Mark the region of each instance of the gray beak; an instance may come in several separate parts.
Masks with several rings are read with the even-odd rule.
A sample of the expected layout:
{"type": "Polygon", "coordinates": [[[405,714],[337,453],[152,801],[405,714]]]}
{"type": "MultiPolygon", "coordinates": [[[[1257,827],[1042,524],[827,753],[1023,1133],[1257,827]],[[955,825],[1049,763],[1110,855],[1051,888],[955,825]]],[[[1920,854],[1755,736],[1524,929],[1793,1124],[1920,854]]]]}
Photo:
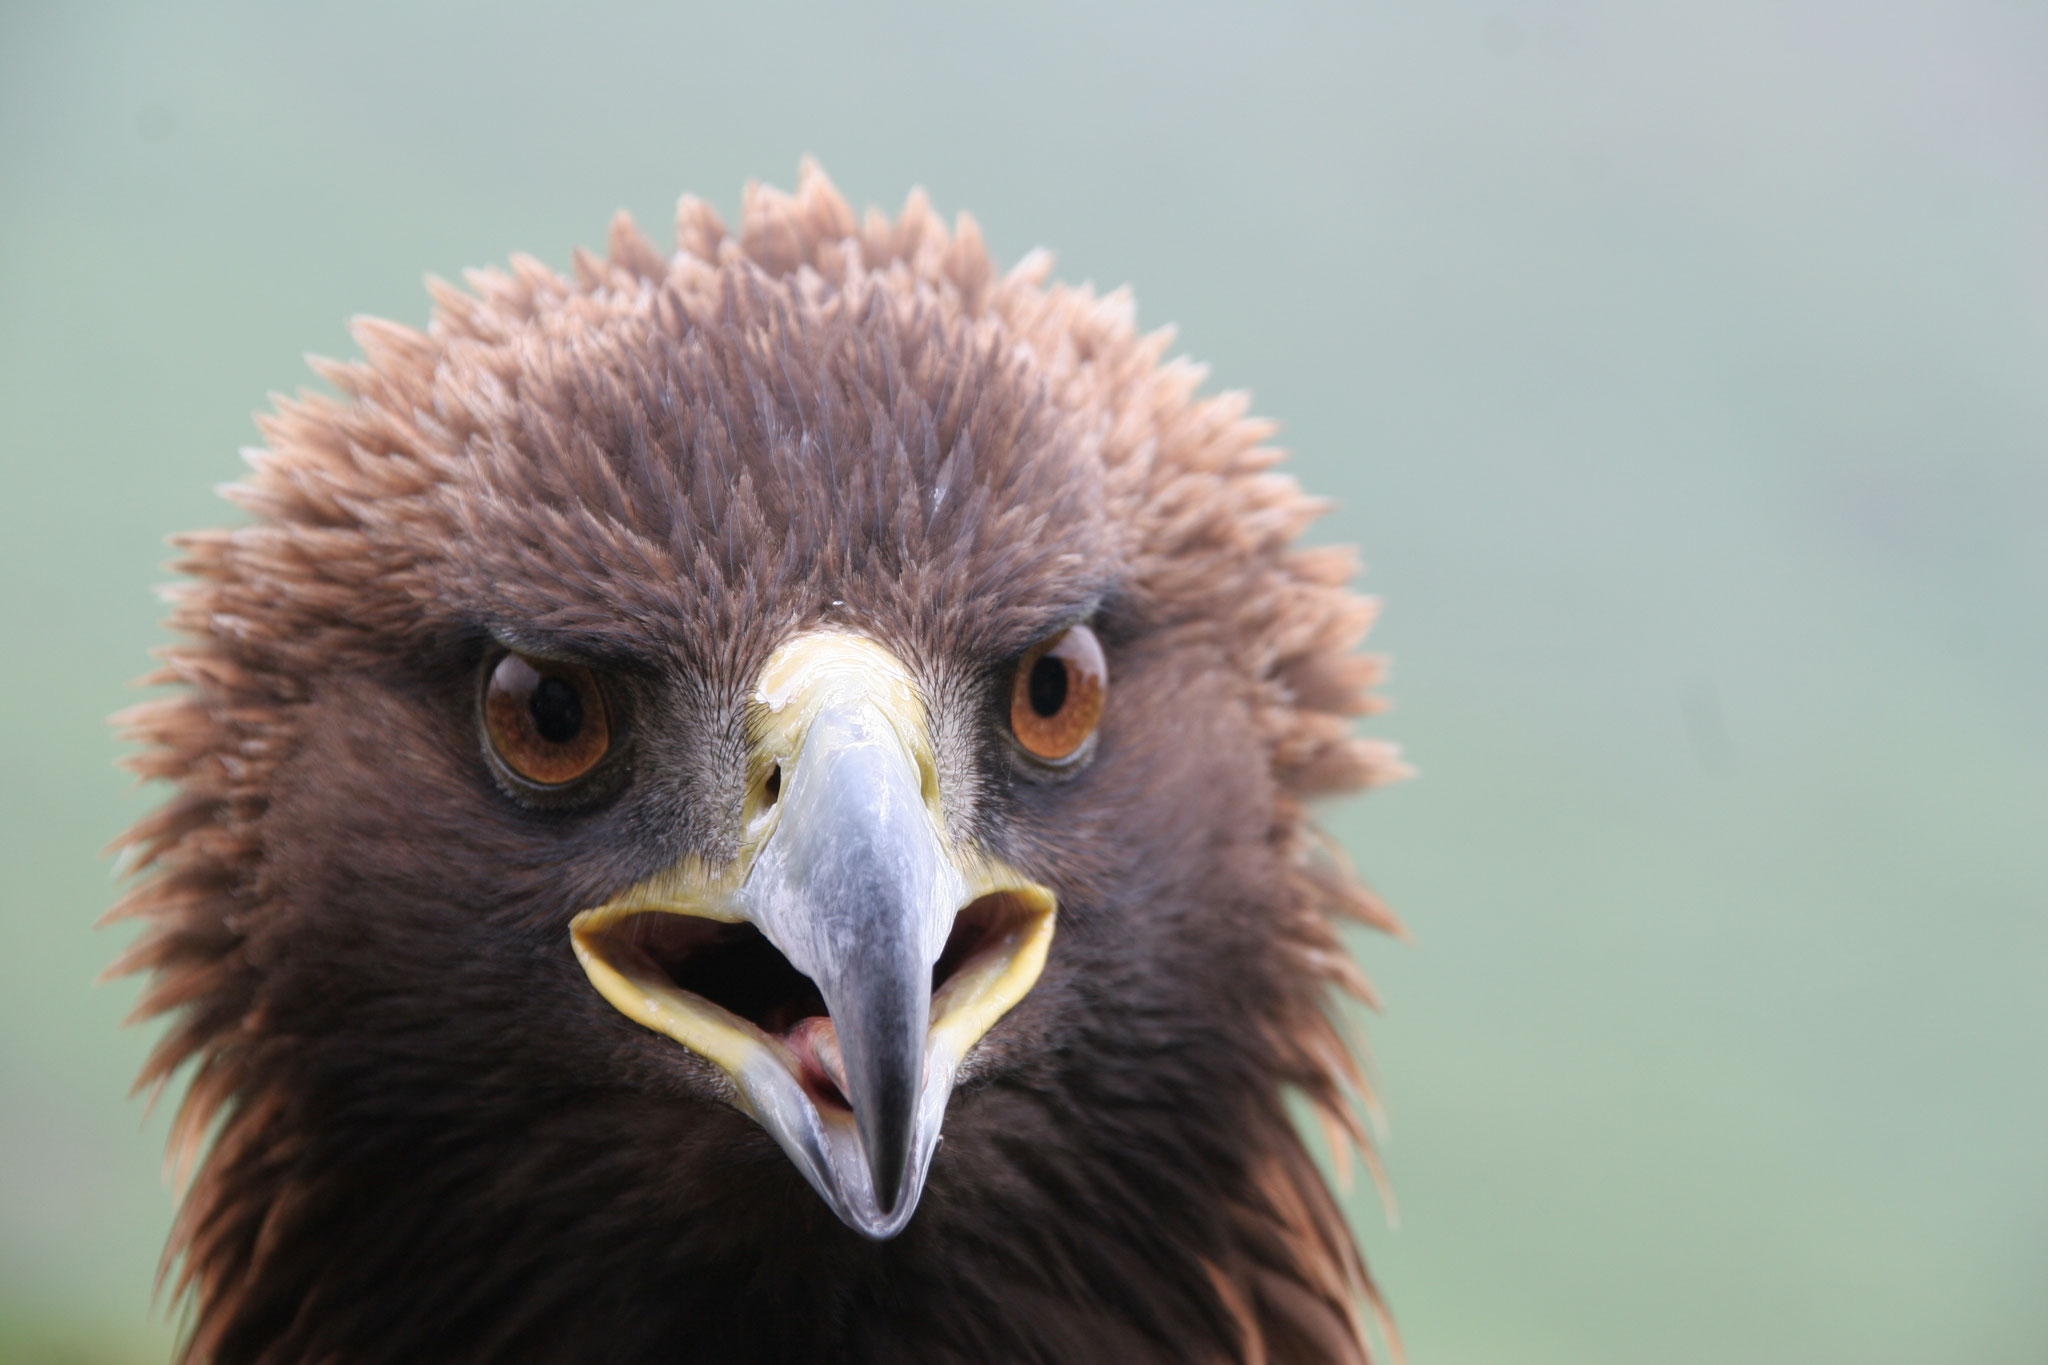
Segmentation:
{"type": "Polygon", "coordinates": [[[872,1215],[886,1223],[915,1168],[919,1182],[937,1134],[937,1122],[918,1125],[934,967],[966,895],[922,796],[923,782],[884,717],[865,701],[823,708],[812,721],[793,769],[782,779],[777,827],[767,840],[735,902],[796,968],[817,983],[830,1013],[873,1198],[872,1215]]]}
{"type": "Polygon", "coordinates": [[[757,688],[753,764],[758,781],[739,856],[718,868],[690,859],[579,915],[571,924],[572,945],[592,984],[620,1012],[717,1064],[732,1082],[736,1105],[758,1121],[845,1224],[872,1238],[891,1238],[907,1224],[921,1197],[958,1069],[970,1050],[1035,984],[1049,951],[1057,904],[1051,891],[946,833],[924,700],[900,661],[871,639],[835,632],[797,637],[770,657],[757,688]],[[678,984],[675,972],[642,950],[647,915],[749,923],[817,990],[826,1010],[776,1032],[678,984]]]}

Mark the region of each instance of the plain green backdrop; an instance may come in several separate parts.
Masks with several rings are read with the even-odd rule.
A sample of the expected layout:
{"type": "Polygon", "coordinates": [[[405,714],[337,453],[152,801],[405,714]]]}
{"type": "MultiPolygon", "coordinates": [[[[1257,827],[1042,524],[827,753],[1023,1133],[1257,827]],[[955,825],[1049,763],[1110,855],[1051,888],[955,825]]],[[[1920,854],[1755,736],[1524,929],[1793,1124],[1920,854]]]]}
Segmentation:
{"type": "Polygon", "coordinates": [[[150,1307],[151,1273],[173,1206],[159,1170],[165,1118],[124,1097],[150,1032],[117,1028],[136,988],[91,982],[127,935],[90,928],[115,891],[102,846],[154,798],[128,786],[105,724],[157,641],[165,534],[231,518],[210,487],[234,476],[266,393],[311,383],[301,353],[351,354],[350,314],[426,320],[421,279],[529,251],[561,267],[623,204],[658,236],[685,189],[733,210],[749,177],[787,184],[812,152],[854,200],[895,205],[913,184],[978,217],[1004,260],[1046,244],[1068,277],[1135,285],[1141,316],[1280,421],[1299,476],[1336,503],[1317,534],[1365,546],[1398,708],[1372,728],[1405,743],[1422,779],[1331,811],[1330,822],[1416,935],[1358,943],[1390,1011],[1369,1025],[1391,1123],[1397,1227],[1362,1189],[1350,1206],[1419,1365],[2048,1361],[2048,85],[2048,9],[1980,0],[1354,5],[113,5],[4,0],[0,18],[0,639],[0,1359],[162,1360],[173,1331],[150,1307]]]}

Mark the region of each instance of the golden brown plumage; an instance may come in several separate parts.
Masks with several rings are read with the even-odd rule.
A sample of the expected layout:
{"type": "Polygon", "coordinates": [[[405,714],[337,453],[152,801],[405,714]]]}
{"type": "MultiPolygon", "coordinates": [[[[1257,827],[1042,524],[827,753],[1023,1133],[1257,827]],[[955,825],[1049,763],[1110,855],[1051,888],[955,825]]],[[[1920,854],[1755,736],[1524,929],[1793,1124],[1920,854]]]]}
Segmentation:
{"type": "Polygon", "coordinates": [[[1291,545],[1320,507],[1283,474],[1241,395],[1199,396],[1203,372],[1134,327],[1129,299],[1050,283],[1042,254],[999,274],[965,216],[950,233],[916,195],[897,219],[856,217],[814,167],[793,196],[751,189],[738,233],[686,198],[669,257],[620,216],[605,260],[579,251],[567,280],[526,257],[435,293],[429,330],[360,321],[361,362],[318,366],[340,397],[300,396],[261,421],[267,447],[232,494],[252,524],[184,537],[176,645],[155,678],[180,689],[123,717],[140,774],[173,782],[177,795],[128,835],[145,877],[113,913],[145,925],[116,970],[153,973],[137,1014],[172,1016],[140,1082],[156,1090],[192,1066],[171,1149],[191,1178],[166,1255],[197,1303],[192,1360],[844,1358],[1365,1360],[1371,1288],[1348,1229],[1281,1103],[1298,1089],[1371,1156],[1352,1104],[1363,1088],[1325,994],[1370,995],[1336,938],[1340,917],[1397,927],[1316,838],[1302,803],[1399,774],[1391,747],[1350,734],[1378,666],[1351,651],[1372,620],[1347,551],[1291,545]],[[893,1241],[864,1241],[839,1225],[700,1059],[606,1007],[570,955],[568,918],[683,857],[711,867],[741,856],[749,689],[779,642],[820,626],[882,641],[922,689],[948,831],[1057,893],[1060,917],[1044,975],[972,1054],[921,1207],[893,1241]],[[477,749],[476,670],[507,648],[567,649],[618,675],[635,747],[581,803],[543,809],[494,783],[477,749]],[[1111,684],[1098,745],[1076,777],[1022,774],[994,733],[1012,662],[1049,631],[1085,618],[1104,638],[1111,684]]]}

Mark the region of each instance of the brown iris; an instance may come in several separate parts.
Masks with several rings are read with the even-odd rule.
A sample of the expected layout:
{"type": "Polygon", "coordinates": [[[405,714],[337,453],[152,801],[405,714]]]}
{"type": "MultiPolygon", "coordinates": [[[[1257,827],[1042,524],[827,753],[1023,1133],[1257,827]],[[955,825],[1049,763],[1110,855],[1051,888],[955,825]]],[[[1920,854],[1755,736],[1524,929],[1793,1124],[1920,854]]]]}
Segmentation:
{"type": "Polygon", "coordinates": [[[1074,757],[1099,724],[1106,698],[1106,664],[1100,644],[1092,629],[1077,624],[1034,647],[1020,660],[1013,685],[1010,720],[1017,740],[1027,752],[1045,761],[1058,762],[1074,757]]]}
{"type": "Polygon", "coordinates": [[[604,698],[595,675],[585,667],[507,653],[492,669],[486,688],[484,702],[486,728],[497,755],[514,774],[538,785],[559,785],[585,775],[603,758],[610,745],[610,722],[604,698]]]}

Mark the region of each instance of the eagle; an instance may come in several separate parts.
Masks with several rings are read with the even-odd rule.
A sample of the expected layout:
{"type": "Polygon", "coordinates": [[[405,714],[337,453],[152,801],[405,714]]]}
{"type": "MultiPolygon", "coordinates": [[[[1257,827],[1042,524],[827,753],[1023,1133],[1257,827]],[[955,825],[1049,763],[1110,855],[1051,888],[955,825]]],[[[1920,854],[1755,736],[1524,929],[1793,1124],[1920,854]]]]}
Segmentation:
{"type": "Polygon", "coordinates": [[[527,256],[431,290],[429,326],[357,321],[358,360],[310,362],[327,387],[276,400],[232,500],[242,523],[181,537],[159,697],[120,716],[139,773],[172,793],[124,837],[135,880],[110,915],[142,926],[111,971],[148,974],[136,1015],[165,1021],[137,1088],[183,1085],[168,1157],[181,1189],[163,1275],[188,1312],[181,1359],[220,1365],[356,1362],[1364,1362],[1396,1342],[1302,1117],[1372,1161],[1373,1108],[1342,999],[1372,993],[1339,938],[1345,920],[1400,927],[1311,821],[1309,801],[1401,775],[1395,747],[1354,733],[1382,666],[1356,649],[1374,617],[1349,549],[1296,543],[1324,506],[1278,470],[1271,426],[1136,324],[1129,295],[1055,283],[1042,251],[1001,272],[970,217],[947,225],[916,192],[897,216],[861,215],[808,163],[794,193],[749,187],[737,232],[687,196],[666,254],[622,214],[565,277],[527,256]]]}

